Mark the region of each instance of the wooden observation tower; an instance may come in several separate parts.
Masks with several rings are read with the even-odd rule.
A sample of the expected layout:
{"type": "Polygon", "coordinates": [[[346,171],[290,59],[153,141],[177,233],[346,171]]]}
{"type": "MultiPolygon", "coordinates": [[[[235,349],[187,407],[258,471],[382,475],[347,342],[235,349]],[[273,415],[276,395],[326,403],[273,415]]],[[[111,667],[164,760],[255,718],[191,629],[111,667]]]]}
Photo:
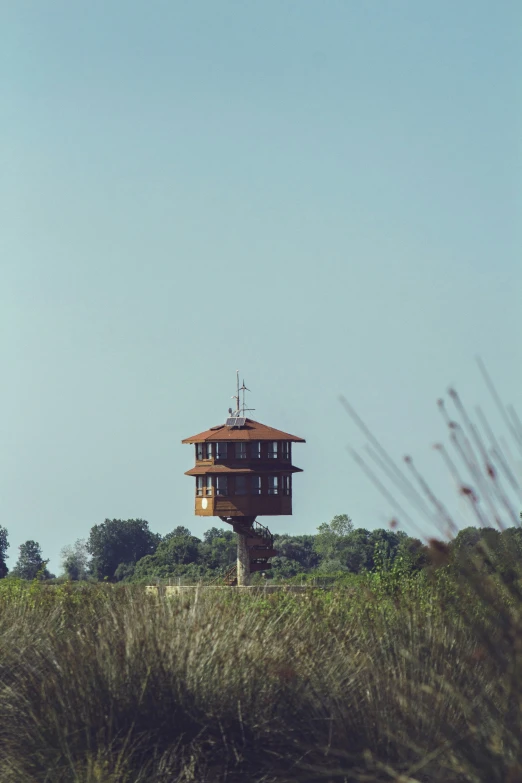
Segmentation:
{"type": "Polygon", "coordinates": [[[305,443],[304,439],[265,425],[246,417],[246,413],[252,410],[245,407],[245,383],[240,387],[238,374],[235,410],[229,409],[229,416],[224,424],[215,426],[194,436],[184,439],[182,443],[195,444],[195,467],[185,473],[195,477],[195,514],[199,516],[218,516],[221,520],[231,524],[238,537],[237,564],[230,568],[224,578],[225,583],[231,585],[248,585],[251,573],[271,568],[268,559],[276,555],[271,532],[255,519],[260,516],[292,515],[292,475],[302,470],[292,465],[292,443],[305,443]],[[242,391],[242,406],[239,398],[242,391]]]}

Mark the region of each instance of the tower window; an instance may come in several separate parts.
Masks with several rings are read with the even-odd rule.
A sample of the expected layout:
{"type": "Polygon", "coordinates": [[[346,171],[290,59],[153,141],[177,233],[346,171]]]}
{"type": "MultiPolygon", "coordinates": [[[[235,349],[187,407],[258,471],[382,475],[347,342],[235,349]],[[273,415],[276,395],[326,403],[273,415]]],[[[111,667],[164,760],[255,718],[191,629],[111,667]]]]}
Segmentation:
{"type": "Polygon", "coordinates": [[[283,475],[281,478],[282,490],[282,494],[285,495],[291,495],[291,476],[289,475],[283,475]]]}
{"type": "Polygon", "coordinates": [[[228,443],[219,442],[217,443],[216,444],[216,459],[226,459],[227,457],[227,449],[228,443]]]}
{"type": "Polygon", "coordinates": [[[197,443],[196,446],[196,460],[200,460],[204,459],[204,444],[202,443],[197,443]]]}
{"type": "Polygon", "coordinates": [[[246,453],[246,443],[236,443],[235,446],[235,458],[238,459],[246,459],[247,454],[246,453]]]}
{"type": "Polygon", "coordinates": [[[235,481],[235,495],[246,495],[248,490],[247,489],[247,477],[242,475],[237,475],[235,481]]]}
{"type": "Polygon", "coordinates": [[[213,482],[212,477],[211,475],[207,475],[206,480],[206,495],[208,496],[213,494],[213,482]]]}
{"type": "Polygon", "coordinates": [[[254,459],[260,459],[261,457],[261,442],[257,441],[256,443],[255,441],[251,443],[251,458],[254,459]]]}
{"type": "Polygon", "coordinates": [[[252,494],[256,495],[260,495],[261,493],[261,476],[252,476],[251,478],[251,482],[252,494]]]}
{"type": "Polygon", "coordinates": [[[197,476],[196,479],[196,495],[198,496],[202,496],[203,494],[203,488],[204,484],[203,481],[204,477],[202,476],[197,476]]]}
{"type": "Polygon", "coordinates": [[[213,444],[209,442],[207,443],[206,444],[206,458],[208,459],[212,459],[213,455],[213,444]]]}
{"type": "Polygon", "coordinates": [[[268,495],[277,495],[279,490],[279,476],[268,476],[268,495]]]}
{"type": "Polygon", "coordinates": [[[216,476],[216,494],[219,496],[228,496],[228,476],[216,476]]]}
{"type": "Polygon", "coordinates": [[[278,459],[278,442],[274,441],[275,442],[270,442],[268,448],[268,458],[278,459]]]}
{"type": "Polygon", "coordinates": [[[290,442],[286,441],[283,441],[281,445],[282,449],[282,459],[286,461],[290,460],[290,442]]]}

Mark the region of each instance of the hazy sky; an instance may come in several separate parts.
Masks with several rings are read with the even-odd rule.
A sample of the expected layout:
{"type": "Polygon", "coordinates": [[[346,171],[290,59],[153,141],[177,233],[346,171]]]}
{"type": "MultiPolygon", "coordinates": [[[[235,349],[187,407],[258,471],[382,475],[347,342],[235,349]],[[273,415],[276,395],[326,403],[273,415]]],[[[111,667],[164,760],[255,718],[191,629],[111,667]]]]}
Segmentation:
{"type": "Polygon", "coordinates": [[[490,405],[473,357],[480,353],[506,399],[516,403],[521,391],[521,95],[522,9],[519,0],[379,0],[164,0],[61,0],[0,2],[0,310],[2,377],[0,388],[0,522],[10,530],[12,568],[20,542],[36,538],[56,571],[59,550],[108,517],[143,517],[161,534],[182,523],[200,535],[213,521],[193,517],[193,480],[182,474],[193,464],[193,449],[180,440],[225,420],[238,366],[250,389],[255,419],[307,438],[307,445],[296,446],[294,463],[306,470],[294,481],[294,516],[267,520],[273,532],[310,532],[337,513],[348,512],[358,527],[382,527],[390,509],[349,457],[345,447],[364,443],[337,400],[344,393],[396,458],[410,450],[435,483],[446,481],[430,446],[443,432],[434,402],[454,382],[470,404],[490,405]]]}

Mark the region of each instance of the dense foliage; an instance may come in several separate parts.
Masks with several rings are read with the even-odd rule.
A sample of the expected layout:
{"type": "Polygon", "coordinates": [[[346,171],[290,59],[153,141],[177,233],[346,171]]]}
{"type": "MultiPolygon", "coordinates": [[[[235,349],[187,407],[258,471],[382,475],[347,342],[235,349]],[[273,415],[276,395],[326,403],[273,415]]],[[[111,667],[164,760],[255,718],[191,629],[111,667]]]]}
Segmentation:
{"type": "Polygon", "coordinates": [[[120,565],[134,565],[142,558],[154,553],[161,540],[160,536],[151,532],[147,521],[140,519],[122,520],[118,519],[106,520],[102,523],[92,527],[87,543],[87,549],[92,557],[91,566],[93,575],[99,579],[117,579],[116,572],[120,565]]]}
{"type": "MultiPolygon", "coordinates": [[[[62,580],[153,583],[174,579],[186,584],[217,580],[236,559],[236,537],[230,528],[211,527],[200,540],[185,526],[178,526],[165,536],[153,533],[145,520],[108,520],[92,527],[88,540],[77,540],[74,545],[62,548],[62,580]]],[[[275,534],[275,548],[279,554],[271,560],[272,568],[265,574],[267,578],[279,583],[288,581],[326,583],[349,581],[352,575],[390,572],[404,576],[418,574],[433,562],[434,550],[401,531],[355,528],[348,515],[342,514],[319,526],[316,535],[275,534]]],[[[512,557],[522,563],[522,528],[514,527],[503,530],[469,527],[458,532],[454,539],[446,544],[448,567],[457,567],[463,556],[478,553],[483,557],[483,569],[496,571],[510,579],[512,557]]],[[[10,575],[29,580],[52,580],[38,542],[28,541],[21,545],[18,562],[10,575]]],[[[0,578],[9,572],[2,556],[8,545],[6,529],[0,527],[0,578]]]]}

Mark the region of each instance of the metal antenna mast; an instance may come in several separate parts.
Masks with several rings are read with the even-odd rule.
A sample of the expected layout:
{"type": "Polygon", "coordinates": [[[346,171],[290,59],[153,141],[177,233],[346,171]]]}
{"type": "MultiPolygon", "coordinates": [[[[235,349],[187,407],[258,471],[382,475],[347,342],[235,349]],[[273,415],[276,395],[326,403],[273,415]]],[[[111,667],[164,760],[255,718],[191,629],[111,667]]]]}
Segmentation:
{"type": "Polygon", "coordinates": [[[232,412],[229,408],[229,414],[238,417],[244,417],[246,411],[252,411],[256,409],[246,407],[245,402],[245,391],[251,391],[246,386],[243,378],[242,386],[239,385],[239,369],[236,372],[236,395],[231,396],[235,401],[235,410],[232,412]],[[242,393],[242,405],[241,402],[241,391],[242,393]]]}
{"type": "Polygon", "coordinates": [[[246,387],[245,382],[243,378],[243,382],[242,387],[238,388],[238,395],[240,390],[241,392],[242,390],[242,405],[241,416],[244,417],[245,415],[245,411],[252,411],[256,409],[245,407],[245,391],[249,391],[251,390],[246,387]]]}
{"type": "Polygon", "coordinates": [[[234,416],[240,416],[240,397],[239,374],[239,370],[236,370],[236,382],[237,392],[235,396],[234,394],[231,398],[236,400],[235,408],[233,412],[234,416]]]}

